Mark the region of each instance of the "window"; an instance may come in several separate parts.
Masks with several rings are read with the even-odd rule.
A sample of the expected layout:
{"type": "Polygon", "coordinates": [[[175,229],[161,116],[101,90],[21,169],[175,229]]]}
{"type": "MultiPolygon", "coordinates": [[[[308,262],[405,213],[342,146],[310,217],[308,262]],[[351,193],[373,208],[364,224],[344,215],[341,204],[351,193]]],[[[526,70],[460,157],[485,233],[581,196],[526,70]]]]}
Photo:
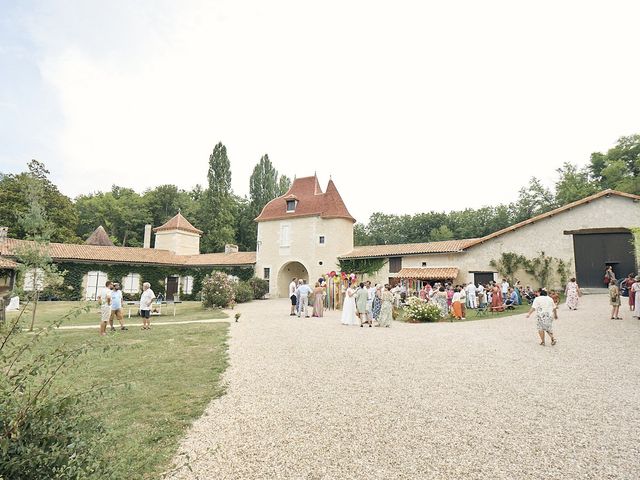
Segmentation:
{"type": "Polygon", "coordinates": [[[140,292],[140,275],[136,273],[131,273],[123,278],[123,282],[122,289],[123,293],[132,294],[136,294],[140,292]]]}
{"type": "Polygon", "coordinates": [[[397,273],[401,270],[402,266],[402,257],[389,257],[389,272],[392,273],[397,273]]]}
{"type": "Polygon", "coordinates": [[[44,284],[44,273],[43,269],[39,268],[35,268],[25,272],[23,289],[26,291],[32,291],[36,290],[38,291],[42,291],[44,284]]]}
{"type": "Polygon", "coordinates": [[[283,247],[288,247],[289,245],[289,225],[287,224],[285,225],[281,225],[280,234],[280,246],[283,247]]]}
{"type": "Polygon", "coordinates": [[[287,200],[287,212],[294,212],[296,207],[296,200],[287,200]]]}
{"type": "Polygon", "coordinates": [[[102,289],[105,288],[105,284],[107,280],[108,276],[105,272],[97,271],[91,271],[87,273],[87,284],[85,296],[86,296],[86,300],[96,300],[98,296],[102,293],[102,289]]]}
{"type": "Polygon", "coordinates": [[[427,262],[422,262],[421,266],[423,267],[427,267],[427,262]]]}
{"type": "Polygon", "coordinates": [[[270,268],[266,267],[263,270],[263,277],[265,280],[269,280],[270,276],[270,268]]]}
{"type": "Polygon", "coordinates": [[[319,236],[319,244],[324,245],[325,243],[325,236],[319,236]]]}
{"type": "Polygon", "coordinates": [[[182,293],[186,295],[190,295],[192,293],[193,287],[193,280],[194,282],[193,276],[184,276],[182,277],[181,278],[181,287],[182,293]]]}

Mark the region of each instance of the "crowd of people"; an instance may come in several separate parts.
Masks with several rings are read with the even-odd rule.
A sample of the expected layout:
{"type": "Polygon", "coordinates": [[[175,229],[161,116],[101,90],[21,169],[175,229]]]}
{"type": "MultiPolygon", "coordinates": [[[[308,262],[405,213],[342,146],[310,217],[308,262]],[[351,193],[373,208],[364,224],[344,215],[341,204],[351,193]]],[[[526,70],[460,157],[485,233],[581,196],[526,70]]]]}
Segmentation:
{"type": "MultiPolygon", "coordinates": [[[[120,284],[116,282],[107,281],[104,288],[100,292],[97,299],[100,304],[100,315],[101,319],[100,326],[100,335],[106,335],[108,324],[111,332],[115,332],[114,319],[118,320],[121,332],[128,330],[124,323],[123,297],[120,284]]],[[[156,297],[148,282],[144,282],[141,296],[139,304],[139,313],[143,321],[142,330],[150,330],[150,318],[152,305],[156,297]]]]}
{"type": "Polygon", "coordinates": [[[640,276],[630,272],[625,278],[618,281],[611,266],[607,266],[605,270],[604,279],[604,283],[608,286],[609,294],[609,302],[612,308],[611,313],[611,319],[623,319],[620,316],[620,308],[622,304],[622,298],[627,298],[629,309],[632,313],[632,317],[640,318],[640,276]]]}

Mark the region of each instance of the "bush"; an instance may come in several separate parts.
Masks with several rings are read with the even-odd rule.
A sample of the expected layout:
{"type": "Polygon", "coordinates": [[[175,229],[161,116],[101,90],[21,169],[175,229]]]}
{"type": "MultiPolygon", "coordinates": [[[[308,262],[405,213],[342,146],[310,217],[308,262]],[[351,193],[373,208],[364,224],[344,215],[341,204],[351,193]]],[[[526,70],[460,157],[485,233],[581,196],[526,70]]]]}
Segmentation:
{"type": "Polygon", "coordinates": [[[203,280],[201,293],[202,303],[205,308],[212,308],[216,307],[225,308],[229,306],[235,299],[235,287],[234,283],[227,274],[219,271],[214,271],[203,280]]]}
{"type": "Polygon", "coordinates": [[[416,297],[410,297],[407,301],[407,303],[404,309],[406,316],[410,321],[419,322],[437,322],[443,318],[439,307],[433,303],[426,302],[416,297]]]}
{"type": "MultiPolygon", "coordinates": [[[[0,363],[3,373],[0,377],[0,478],[11,479],[102,479],[113,478],[113,466],[105,460],[103,445],[106,433],[98,418],[93,418],[85,409],[87,404],[101,404],[98,390],[86,393],[66,390],[60,391],[58,380],[65,371],[72,368],[89,346],[71,349],[65,346],[52,347],[40,345],[41,340],[52,332],[52,328],[28,336],[22,333],[22,317],[25,310],[24,306],[16,320],[0,324],[0,363]]],[[[64,319],[73,316],[69,314],[53,323],[50,327],[57,327],[64,319]]]]}
{"type": "Polygon", "coordinates": [[[261,299],[268,293],[269,289],[269,280],[261,279],[257,277],[253,277],[246,282],[249,284],[253,291],[253,299],[261,299]]]}
{"type": "Polygon", "coordinates": [[[235,301],[238,303],[245,303],[253,300],[254,296],[254,292],[251,286],[246,282],[239,282],[235,284],[235,301]]]}

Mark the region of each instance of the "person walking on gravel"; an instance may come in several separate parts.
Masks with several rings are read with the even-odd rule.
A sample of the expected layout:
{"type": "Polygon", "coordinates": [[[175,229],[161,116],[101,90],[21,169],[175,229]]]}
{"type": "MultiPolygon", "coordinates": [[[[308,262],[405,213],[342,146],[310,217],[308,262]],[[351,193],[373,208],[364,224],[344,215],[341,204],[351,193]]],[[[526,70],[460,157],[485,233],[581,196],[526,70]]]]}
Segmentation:
{"type": "Polygon", "coordinates": [[[555,302],[549,297],[547,291],[541,288],[538,297],[536,297],[532,304],[530,309],[526,316],[528,319],[535,311],[537,318],[537,327],[541,342],[540,343],[541,346],[545,346],[545,332],[548,334],[551,340],[551,345],[555,345],[557,341],[553,334],[553,321],[556,317],[557,314],[555,302]]]}
{"type": "Polygon", "coordinates": [[[611,319],[622,319],[622,317],[619,317],[619,309],[621,304],[620,291],[616,283],[612,281],[609,284],[609,290],[610,304],[612,308],[611,315],[611,319]]]}
{"type": "Polygon", "coordinates": [[[296,290],[297,286],[296,282],[297,278],[293,277],[291,282],[289,285],[289,297],[291,301],[290,317],[291,316],[295,316],[296,314],[297,303],[296,290]]]}

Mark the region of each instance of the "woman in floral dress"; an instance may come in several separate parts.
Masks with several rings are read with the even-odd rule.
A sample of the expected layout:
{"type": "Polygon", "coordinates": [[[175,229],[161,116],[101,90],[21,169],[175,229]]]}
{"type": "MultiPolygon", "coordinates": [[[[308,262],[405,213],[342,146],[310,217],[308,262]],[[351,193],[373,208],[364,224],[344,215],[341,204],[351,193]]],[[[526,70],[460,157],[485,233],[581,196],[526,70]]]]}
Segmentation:
{"type": "Polygon", "coordinates": [[[502,297],[500,286],[496,283],[492,288],[491,311],[498,312],[504,311],[504,307],[502,297]]]}
{"type": "Polygon", "coordinates": [[[553,300],[548,295],[547,291],[543,289],[540,289],[539,296],[535,298],[526,317],[529,318],[532,313],[536,312],[537,322],[537,329],[541,340],[540,345],[545,347],[545,332],[548,334],[551,340],[551,345],[555,345],[557,341],[553,334],[553,321],[556,316],[556,306],[553,300]]]}
{"type": "Polygon", "coordinates": [[[373,299],[372,308],[372,318],[377,322],[380,315],[382,304],[382,300],[381,298],[383,285],[376,285],[375,290],[375,294],[373,299]]]}
{"type": "Polygon", "coordinates": [[[378,326],[383,327],[390,327],[393,319],[393,306],[394,296],[390,291],[390,287],[387,283],[384,288],[381,295],[381,308],[380,313],[378,319],[378,326]]]}
{"type": "Polygon", "coordinates": [[[577,309],[580,292],[578,284],[576,282],[576,278],[571,278],[567,285],[565,290],[566,298],[566,304],[570,310],[575,310],[577,309]]]}
{"type": "Polygon", "coordinates": [[[439,308],[443,317],[448,316],[449,312],[448,302],[447,298],[447,294],[444,287],[440,286],[438,290],[431,299],[439,308]]]}

